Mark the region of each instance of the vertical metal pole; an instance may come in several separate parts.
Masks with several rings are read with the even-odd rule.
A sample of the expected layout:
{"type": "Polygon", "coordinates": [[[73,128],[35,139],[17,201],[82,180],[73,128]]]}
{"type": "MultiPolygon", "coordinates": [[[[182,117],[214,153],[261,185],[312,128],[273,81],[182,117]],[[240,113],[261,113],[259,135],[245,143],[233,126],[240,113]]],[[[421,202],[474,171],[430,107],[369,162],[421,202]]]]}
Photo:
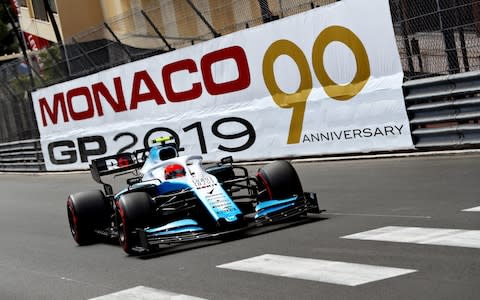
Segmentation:
{"type": "MultiPolygon", "coordinates": [[[[464,30],[463,25],[462,26],[458,26],[458,28],[459,37],[461,46],[462,59],[464,67],[464,71],[467,72],[470,70],[469,65],[468,55],[466,46],[464,30]]],[[[457,7],[455,13],[456,21],[457,25],[461,24],[460,23],[460,19],[458,14],[458,10],[459,4],[457,0],[455,0],[455,6],[457,7]]]]}
{"type": "Polygon", "coordinates": [[[156,33],[162,40],[166,45],[168,47],[169,51],[172,51],[176,49],[172,47],[171,46],[159,30],[152,21],[144,10],[141,10],[142,15],[144,16],[147,21],[156,33]]]}
{"type": "Polygon", "coordinates": [[[453,29],[446,29],[445,23],[447,23],[449,14],[444,11],[450,8],[446,4],[446,0],[436,0],[437,8],[437,13],[439,18],[441,30],[443,34],[445,46],[445,51],[447,56],[448,66],[448,71],[450,74],[459,72],[458,54],[457,54],[455,38],[453,29]]]}
{"type": "Polygon", "coordinates": [[[466,46],[464,31],[463,27],[459,27],[459,35],[461,46],[462,58],[465,72],[469,72],[470,71],[469,64],[468,55],[467,51],[466,46]]]}
{"type": "Polygon", "coordinates": [[[275,20],[277,20],[279,17],[273,14],[269,8],[268,1],[266,0],[258,0],[262,17],[263,22],[266,23],[275,20]]]}
{"type": "Polygon", "coordinates": [[[36,89],[35,88],[35,84],[32,71],[32,67],[29,58],[27,54],[27,50],[24,37],[23,38],[23,33],[20,28],[19,30],[18,21],[18,17],[14,18],[11,13],[11,12],[7,6],[5,1],[2,1],[2,5],[7,15],[15,33],[23,55],[25,62],[27,65],[29,74],[30,84],[31,85],[30,90],[36,89]]]}
{"type": "Polygon", "coordinates": [[[412,56],[412,52],[410,46],[408,35],[407,24],[407,19],[405,11],[404,2],[404,0],[400,0],[399,4],[398,9],[400,13],[400,22],[403,39],[404,46],[406,51],[408,67],[410,72],[412,76],[415,72],[414,68],[412,56]]]}
{"type": "MultiPolygon", "coordinates": [[[[27,104],[23,99],[19,100],[15,95],[15,103],[23,103],[28,107],[29,111],[23,111],[23,113],[27,113],[30,117],[28,120],[28,124],[31,132],[36,134],[36,138],[40,136],[38,128],[36,125],[34,112],[33,111],[33,103],[31,93],[36,88],[34,79],[32,71],[35,71],[32,66],[29,56],[27,54],[27,47],[24,35],[18,23],[18,14],[16,14],[14,19],[7,7],[5,1],[2,2],[4,9],[8,15],[12,26],[15,32],[23,54],[25,62],[28,68],[30,83],[30,89],[26,88],[24,93],[28,98],[27,104]]],[[[17,135],[16,139],[19,140],[18,128],[16,129],[17,135]]],[[[6,123],[7,127],[11,127],[8,121],[6,123]]],[[[15,71],[15,75],[20,82],[21,82],[15,71]]],[[[11,129],[7,131],[10,133],[14,131],[11,129]]],[[[18,118],[14,118],[16,123],[18,118]]]]}
{"type": "Polygon", "coordinates": [[[218,37],[221,36],[213,27],[205,18],[197,8],[192,2],[191,0],[186,0],[186,1],[193,10],[206,26],[207,26],[214,36],[214,37],[218,37]]]}
{"type": "MultiPolygon", "coordinates": [[[[61,34],[57,23],[55,18],[54,13],[50,4],[49,0],[43,0],[44,5],[47,12],[54,31],[57,42],[57,44],[58,44],[62,45],[63,43],[61,34]]],[[[52,56],[50,52],[48,53],[52,56]]],[[[58,72],[58,69],[55,70],[58,72]]],[[[57,68],[58,68],[57,64],[56,67],[57,68]]],[[[61,76],[63,75],[61,74],[60,74],[61,76]]]]}
{"type": "Polygon", "coordinates": [[[62,43],[62,39],[57,23],[55,18],[53,14],[53,11],[48,0],[43,0],[44,5],[49,17],[51,23],[54,30],[55,35],[57,40],[57,43],[61,44],[62,43]]]}
{"type": "Polygon", "coordinates": [[[418,60],[418,64],[420,68],[420,72],[423,73],[424,71],[420,48],[418,40],[414,38],[412,38],[410,42],[411,43],[412,53],[412,54],[416,56],[418,60]]]}

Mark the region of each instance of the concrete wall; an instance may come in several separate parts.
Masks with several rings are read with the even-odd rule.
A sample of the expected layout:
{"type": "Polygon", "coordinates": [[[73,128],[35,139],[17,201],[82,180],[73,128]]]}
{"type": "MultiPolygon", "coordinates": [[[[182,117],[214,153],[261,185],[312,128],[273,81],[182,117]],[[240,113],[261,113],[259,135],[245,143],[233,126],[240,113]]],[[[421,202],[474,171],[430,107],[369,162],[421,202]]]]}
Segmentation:
{"type": "Polygon", "coordinates": [[[60,21],[61,31],[65,40],[72,36],[84,31],[103,22],[104,18],[101,3],[97,0],[59,0],[61,1],[56,1],[58,14],[60,21]]]}

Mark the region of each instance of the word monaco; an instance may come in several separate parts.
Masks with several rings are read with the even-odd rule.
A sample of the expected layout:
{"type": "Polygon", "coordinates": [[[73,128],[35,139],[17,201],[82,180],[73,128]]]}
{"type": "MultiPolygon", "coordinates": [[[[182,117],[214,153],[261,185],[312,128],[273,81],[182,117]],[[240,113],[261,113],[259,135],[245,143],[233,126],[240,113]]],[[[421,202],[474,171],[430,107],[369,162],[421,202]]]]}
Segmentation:
{"type": "Polygon", "coordinates": [[[399,126],[396,125],[392,126],[388,126],[372,128],[368,127],[361,129],[352,129],[336,131],[322,132],[306,134],[303,136],[302,143],[325,142],[356,139],[368,138],[380,136],[390,136],[401,135],[404,126],[402,125],[399,126]]]}
{"type": "Polygon", "coordinates": [[[196,100],[201,97],[204,91],[200,82],[192,82],[190,89],[179,91],[174,90],[172,79],[172,74],[186,71],[191,74],[201,72],[204,86],[207,92],[211,95],[227,94],[245,89],[250,86],[250,73],[245,50],[239,46],[232,46],[207,53],[201,59],[199,67],[193,59],[179,60],[164,66],[161,71],[165,98],[149,73],[145,70],[135,72],[132,82],[124,82],[121,77],[113,78],[115,91],[110,91],[103,82],[98,82],[88,86],[80,86],[54,95],[52,104],[45,98],[39,98],[39,104],[43,126],[46,127],[50,124],[55,125],[59,122],[59,116],[66,123],[72,120],[77,121],[104,116],[102,101],[103,98],[116,113],[131,110],[136,110],[141,102],[150,101],[155,101],[158,106],[166,104],[165,97],[171,103],[196,100]],[[234,60],[238,70],[238,77],[232,80],[219,83],[214,80],[212,65],[225,60],[234,60]],[[124,84],[131,84],[131,95],[124,94],[124,84]],[[82,109],[75,109],[74,101],[83,101],[82,109]],[[146,91],[141,88],[146,86],[146,91]],[[130,101],[125,101],[128,96],[130,101]]]}

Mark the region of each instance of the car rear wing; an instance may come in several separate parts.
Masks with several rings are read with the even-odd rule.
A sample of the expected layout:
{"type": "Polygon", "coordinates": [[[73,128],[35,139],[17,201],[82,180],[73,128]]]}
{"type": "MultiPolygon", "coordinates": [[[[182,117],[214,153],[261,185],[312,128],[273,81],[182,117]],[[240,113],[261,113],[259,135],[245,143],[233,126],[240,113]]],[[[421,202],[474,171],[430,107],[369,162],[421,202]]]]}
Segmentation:
{"type": "Polygon", "coordinates": [[[139,168],[143,165],[146,153],[149,149],[141,149],[143,150],[138,150],[133,153],[127,152],[121,153],[114,155],[92,160],[90,165],[90,169],[93,179],[100,184],[104,184],[101,179],[101,177],[108,175],[119,173],[139,168]]]}
{"type": "MultiPolygon", "coordinates": [[[[101,177],[104,176],[141,168],[145,162],[146,159],[149,154],[150,148],[146,148],[138,150],[134,152],[125,152],[114,155],[92,160],[90,166],[91,173],[94,180],[99,183],[106,185],[102,182],[101,177]]],[[[152,140],[152,144],[160,144],[164,151],[161,150],[158,157],[162,160],[178,156],[178,152],[185,150],[179,147],[174,141],[174,137],[170,136],[165,136],[152,140]],[[162,158],[162,152],[165,152],[163,156],[168,156],[162,158]]]]}

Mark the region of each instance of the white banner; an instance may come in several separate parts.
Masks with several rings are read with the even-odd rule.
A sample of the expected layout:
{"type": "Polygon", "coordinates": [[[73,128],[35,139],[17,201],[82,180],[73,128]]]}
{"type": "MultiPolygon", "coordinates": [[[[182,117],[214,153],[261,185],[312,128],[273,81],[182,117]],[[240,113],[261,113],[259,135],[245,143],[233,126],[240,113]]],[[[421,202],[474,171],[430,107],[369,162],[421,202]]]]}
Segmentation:
{"type": "Polygon", "coordinates": [[[174,135],[185,149],[185,154],[202,154],[208,162],[230,155],[239,160],[249,160],[408,149],[413,147],[402,91],[403,74],[392,26],[388,0],[345,0],[297,15],[225,36],[187,48],[177,50],[117,67],[92,75],[42,89],[33,93],[33,102],[39,128],[47,170],[63,170],[86,169],[91,159],[146,147],[153,138],[165,135],[174,135]]]}

